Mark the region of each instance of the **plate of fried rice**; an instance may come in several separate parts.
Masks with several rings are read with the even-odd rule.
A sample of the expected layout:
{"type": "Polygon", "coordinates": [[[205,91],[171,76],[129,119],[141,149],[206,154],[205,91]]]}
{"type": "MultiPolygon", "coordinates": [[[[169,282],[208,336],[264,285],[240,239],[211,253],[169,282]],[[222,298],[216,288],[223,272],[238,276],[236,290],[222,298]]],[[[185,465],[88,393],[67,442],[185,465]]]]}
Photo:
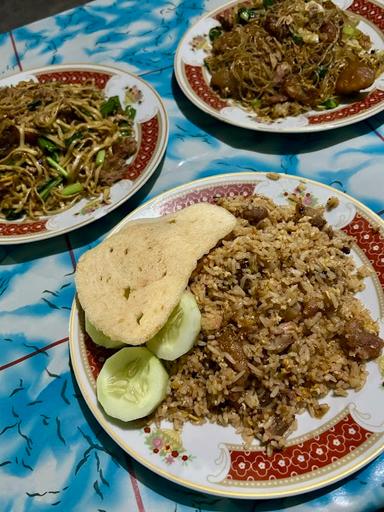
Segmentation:
{"type": "Polygon", "coordinates": [[[84,330],[81,306],[74,300],[70,323],[70,350],[73,369],[84,399],[101,426],[132,457],[157,474],[192,489],[220,496],[243,498],[271,498],[300,494],[336,482],[366,465],[384,450],[384,410],[380,405],[384,392],[383,326],[384,298],[384,222],[365,206],[342,192],[317,182],[284,174],[247,172],[214,176],[186,184],[159,195],[133,211],[110,234],[116,234],[132,220],[161,217],[200,202],[216,203],[236,217],[235,228],[199,260],[189,279],[188,288],[196,300],[201,314],[201,330],[192,348],[175,361],[162,361],[169,378],[166,396],[149,417],[126,423],[112,418],[103,411],[96,394],[96,381],[104,363],[116,350],[96,345],[84,330]]]}
{"type": "Polygon", "coordinates": [[[232,0],[205,14],[188,29],[177,48],[174,65],[177,81],[187,98],[203,111],[227,123],[248,129],[282,133],[304,133],[336,128],[360,121],[382,111],[384,104],[383,74],[384,68],[383,3],[366,0],[232,0]]]}

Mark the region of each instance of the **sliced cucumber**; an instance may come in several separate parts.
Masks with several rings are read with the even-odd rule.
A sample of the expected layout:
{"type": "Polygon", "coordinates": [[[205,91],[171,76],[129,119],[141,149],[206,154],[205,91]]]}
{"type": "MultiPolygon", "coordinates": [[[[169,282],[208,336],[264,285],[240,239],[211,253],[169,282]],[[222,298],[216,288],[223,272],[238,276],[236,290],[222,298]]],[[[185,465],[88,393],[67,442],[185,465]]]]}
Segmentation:
{"type": "Polygon", "coordinates": [[[118,341],[116,341],[106,336],[103,332],[99,330],[89,321],[87,317],[85,319],[85,329],[88,334],[91,338],[95,344],[100,345],[107,348],[117,348],[123,346],[124,344],[118,341]]]}
{"type": "Polygon", "coordinates": [[[161,402],[165,398],[168,382],[168,375],[159,359],[145,347],[128,347],[120,350],[106,360],[97,379],[97,396],[100,403],[108,415],[123,421],[130,421],[144,417],[151,413],[161,402]]]}
{"type": "Polygon", "coordinates": [[[164,326],[152,339],[147,342],[147,347],[161,359],[172,361],[189,351],[192,347],[201,329],[201,315],[196,300],[191,292],[185,291],[182,296],[181,300],[172,313],[167,322],[164,326]]]}

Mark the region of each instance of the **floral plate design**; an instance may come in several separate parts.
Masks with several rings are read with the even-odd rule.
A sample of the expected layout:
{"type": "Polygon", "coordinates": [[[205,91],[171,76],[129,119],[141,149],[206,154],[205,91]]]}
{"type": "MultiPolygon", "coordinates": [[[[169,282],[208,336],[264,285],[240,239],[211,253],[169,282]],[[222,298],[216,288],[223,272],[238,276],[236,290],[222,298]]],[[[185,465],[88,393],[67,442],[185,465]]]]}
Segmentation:
{"type": "Polygon", "coordinates": [[[105,91],[105,97],[119,95],[122,105],[131,104],[136,108],[135,128],[138,145],[136,153],[128,160],[124,179],[111,186],[110,204],[98,205],[88,208],[94,201],[83,199],[67,210],[58,214],[44,217],[36,221],[25,219],[14,221],[0,220],[0,244],[12,244],[36,241],[66,233],[90,223],[114,210],[140,189],[155,171],[165,151],[168,139],[168,120],[165,108],[159,95],[149,84],[135,75],[112,67],[84,64],[56,65],[22,72],[0,79],[0,87],[15,85],[21,81],[32,80],[36,82],[59,81],[70,83],[81,83],[88,80],[94,80],[96,86],[105,91]]]}
{"type": "MultiPolygon", "coordinates": [[[[83,396],[98,422],[126,452],[156,473],[192,489],[222,496],[244,498],[267,498],[293,495],[320,488],[353,473],[384,451],[384,409],[376,406],[384,399],[383,377],[377,360],[367,363],[368,377],[365,385],[360,392],[351,392],[345,397],[326,397],[330,409],[321,420],[312,419],[307,412],[298,416],[298,429],[289,438],[285,449],[268,457],[257,442],[246,448],[233,428],[208,423],[200,426],[186,424],[181,432],[174,432],[171,425],[165,421],[161,426],[122,423],[106,416],[98,404],[95,392],[96,378],[105,360],[113,351],[96,346],[84,333],[82,314],[74,300],[70,322],[70,350],[73,369],[83,396]]],[[[356,240],[351,253],[357,264],[367,264],[373,273],[366,280],[366,289],[358,297],[380,323],[384,313],[384,222],[362,204],[343,193],[317,182],[287,175],[271,175],[267,173],[244,173],[220,175],[192,182],[163,193],[136,209],[114,228],[113,233],[118,231],[131,220],[149,217],[158,217],[198,202],[211,202],[218,196],[249,195],[259,193],[269,197],[279,204],[287,204],[295,194],[302,196],[308,204],[325,204],[330,197],[337,197],[340,205],[325,214],[328,222],[336,228],[343,230],[356,240]]],[[[381,336],[384,332],[384,325],[381,323],[381,336]]]]}
{"type": "MultiPolygon", "coordinates": [[[[239,106],[235,101],[221,99],[210,87],[210,75],[204,64],[204,60],[210,47],[208,35],[210,29],[219,25],[217,17],[241,2],[232,0],[227,3],[206,14],[195,23],[186,33],[180,42],[176,51],[174,64],[176,78],[185,95],[199,108],[205,112],[223,121],[233,125],[254,130],[282,133],[306,133],[331,129],[348,125],[365,119],[383,110],[384,106],[384,78],[382,74],[375,82],[359,99],[322,112],[312,111],[302,115],[289,117],[268,123],[258,120],[256,115],[239,106]]],[[[372,39],[374,49],[384,50],[384,8],[381,1],[375,2],[368,0],[333,0],[339,7],[352,13],[360,19],[359,28],[372,39]]]]}

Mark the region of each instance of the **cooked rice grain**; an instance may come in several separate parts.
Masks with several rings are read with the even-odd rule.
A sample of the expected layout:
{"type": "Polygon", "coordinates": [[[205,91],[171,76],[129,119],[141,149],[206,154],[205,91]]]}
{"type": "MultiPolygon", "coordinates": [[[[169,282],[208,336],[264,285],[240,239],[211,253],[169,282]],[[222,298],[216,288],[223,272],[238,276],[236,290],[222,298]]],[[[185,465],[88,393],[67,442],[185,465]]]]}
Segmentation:
{"type": "Polygon", "coordinates": [[[168,395],[155,414],[155,420],[168,419],[179,429],[186,420],[201,423],[206,421],[233,426],[248,444],[256,437],[271,451],[284,446],[286,437],[296,428],[296,415],[306,410],[313,416],[319,418],[327,412],[329,405],[318,402],[331,392],[342,397],[351,389],[360,390],[366,379],[365,365],[347,353],[339,342],[346,325],[355,318],[369,332],[377,334],[378,328],[369,313],[354,295],[363,289],[366,272],[358,271],[345,248],[351,248],[351,239],[341,232],[334,231],[327,226],[316,228],[310,215],[297,215],[297,206],[277,206],[267,198],[256,196],[251,198],[237,197],[217,201],[239,218],[233,232],[200,261],[190,280],[190,287],[198,302],[202,315],[202,330],[199,339],[191,351],[176,361],[169,363],[170,387],[168,395]],[[256,223],[247,220],[250,210],[256,207],[267,209],[267,216],[256,223]]]}

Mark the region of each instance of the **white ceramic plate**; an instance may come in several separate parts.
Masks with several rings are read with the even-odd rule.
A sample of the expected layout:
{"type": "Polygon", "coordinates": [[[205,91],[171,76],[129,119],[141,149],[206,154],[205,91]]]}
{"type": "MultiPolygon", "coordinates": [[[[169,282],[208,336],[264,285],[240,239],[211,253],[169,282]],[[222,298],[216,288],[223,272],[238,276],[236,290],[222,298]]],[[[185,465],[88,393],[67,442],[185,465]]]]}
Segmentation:
{"type": "Polygon", "coordinates": [[[165,108],[159,95],[150,85],[136,75],[115,68],[97,65],[79,64],[72,65],[57,65],[21,72],[0,80],[0,87],[16,84],[24,80],[30,80],[42,82],[55,80],[70,83],[81,83],[86,80],[93,79],[98,87],[104,90],[106,97],[120,95],[121,104],[125,105],[125,94],[128,88],[133,88],[134,92],[133,105],[136,109],[135,130],[138,142],[138,148],[135,154],[128,160],[125,174],[126,178],[114,184],[111,188],[111,204],[101,206],[92,211],[81,211],[90,200],[82,199],[71,208],[59,214],[43,217],[35,222],[24,218],[18,221],[8,221],[0,220],[0,244],[11,244],[29,242],[40,240],[66,233],[90,223],[115,209],[139,190],[155,171],[165,151],[168,138],[168,121],[165,108]]]}
{"type": "MultiPolygon", "coordinates": [[[[296,117],[289,117],[269,123],[258,121],[255,115],[240,106],[234,101],[221,99],[210,87],[210,75],[204,64],[204,60],[210,47],[208,32],[212,27],[220,25],[216,17],[241,2],[233,0],[206,14],[195,23],[186,33],[179,43],[175,57],[175,74],[180,87],[189,99],[199,108],[205,112],[223,121],[233,125],[254,130],[283,133],[305,133],[325,130],[345,126],[367,118],[383,110],[384,106],[384,79],[382,74],[368,90],[362,99],[346,104],[342,104],[337,108],[320,112],[313,111],[296,117]]],[[[339,7],[353,13],[360,19],[359,28],[365,33],[369,35],[373,43],[373,47],[380,50],[384,49],[384,38],[383,29],[384,9],[379,2],[372,2],[368,0],[333,0],[339,7]]]]}
{"type": "MultiPolygon", "coordinates": [[[[83,396],[98,422],[126,452],[156,473],[192,489],[229,497],[248,498],[266,498],[293,495],[319,488],[343,478],[365,465],[384,450],[384,408],[376,406],[384,400],[384,391],[378,361],[371,361],[367,366],[369,373],[366,384],[360,392],[350,392],[347,397],[327,397],[326,401],[330,406],[329,412],[320,420],[313,419],[306,413],[298,416],[298,430],[290,436],[287,448],[268,457],[257,444],[246,450],[232,427],[223,428],[213,424],[198,426],[186,424],[181,434],[176,433],[169,424],[144,428],[115,421],[105,415],[98,404],[95,392],[95,379],[105,359],[112,352],[95,345],[82,331],[79,311],[74,301],[70,323],[70,350],[73,369],[83,396]]],[[[279,204],[286,204],[286,191],[302,195],[305,204],[325,203],[330,196],[338,196],[341,205],[325,214],[329,223],[351,235],[356,241],[352,253],[357,262],[363,262],[374,268],[374,275],[366,280],[366,287],[359,297],[370,311],[374,319],[380,320],[384,311],[384,224],[379,217],[350,197],[327,186],[311,181],[284,175],[277,181],[270,180],[265,173],[242,173],[217,176],[189,183],[159,195],[134,211],[112,231],[116,232],[133,219],[161,216],[197,202],[210,201],[218,195],[225,196],[260,193],[269,197],[279,204]],[[301,183],[305,183],[305,191],[295,188],[301,183]]]]}

